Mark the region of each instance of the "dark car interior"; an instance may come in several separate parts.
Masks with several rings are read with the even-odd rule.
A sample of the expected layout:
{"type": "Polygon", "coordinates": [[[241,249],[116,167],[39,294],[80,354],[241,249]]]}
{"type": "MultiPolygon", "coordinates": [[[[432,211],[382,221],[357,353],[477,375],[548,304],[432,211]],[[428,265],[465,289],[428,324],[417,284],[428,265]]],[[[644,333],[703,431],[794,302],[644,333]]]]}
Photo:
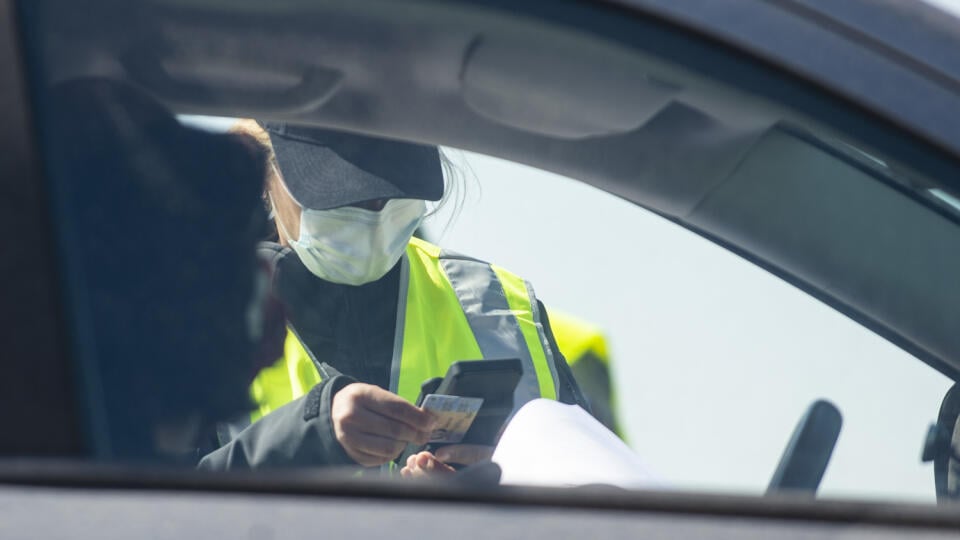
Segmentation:
{"type": "MultiPolygon", "coordinates": [[[[517,6],[504,2],[405,2],[402,8],[387,0],[253,2],[157,0],[151,2],[47,0],[18,4],[29,84],[12,102],[30,99],[37,121],[35,150],[26,141],[3,140],[11,155],[34,157],[16,163],[46,173],[44,152],[61,128],[50,108],[54,88],[73,80],[92,77],[130,84],[178,113],[281,120],[471,150],[573,177],[649,210],[716,243],[776,275],[886,339],[953,380],[960,380],[960,211],[933,194],[937,191],[960,197],[958,148],[946,149],[832,93],[709,38],[688,32],[651,14],[627,16],[615,7],[600,11],[577,2],[517,6]]],[[[4,317],[55,321],[41,334],[25,326],[9,356],[37,358],[24,383],[0,382],[10,404],[24,406],[46,396],[33,413],[45,421],[23,421],[23,436],[0,445],[3,455],[109,458],[116,443],[96,395],[103,376],[79,324],[89,316],[92,303],[71,276],[91,271],[71,252],[70,215],[61,205],[68,185],[54,173],[42,191],[14,185],[18,197],[65,219],[52,231],[45,211],[28,217],[49,225],[28,232],[57,239],[18,256],[4,274],[48,275],[61,288],[20,288],[11,303],[25,307],[4,317]]],[[[840,431],[841,411],[825,402],[815,404],[800,421],[768,489],[815,494],[840,431]]],[[[938,499],[957,499],[959,396],[953,387],[926,442],[925,458],[934,462],[938,499]]],[[[3,213],[11,231],[29,222],[13,208],[3,213]]],[[[280,476],[271,486],[291,485],[310,493],[303,480],[280,476]]],[[[26,118],[9,117],[10,124],[28,129],[26,118]]],[[[152,339],[146,331],[129,339],[152,339]]]]}

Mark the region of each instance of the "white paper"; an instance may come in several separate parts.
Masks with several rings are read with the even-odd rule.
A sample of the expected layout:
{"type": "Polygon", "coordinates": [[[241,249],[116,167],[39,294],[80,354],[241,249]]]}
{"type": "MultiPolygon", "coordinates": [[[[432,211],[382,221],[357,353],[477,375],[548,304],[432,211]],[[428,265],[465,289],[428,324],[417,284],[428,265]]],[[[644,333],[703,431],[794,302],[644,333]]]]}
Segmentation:
{"type": "Polygon", "coordinates": [[[647,489],[663,486],[648,465],[620,439],[580,407],[538,398],[525,404],[516,414],[506,428],[492,457],[502,470],[501,484],[567,487],[595,484],[605,484],[630,489],[647,489]]]}

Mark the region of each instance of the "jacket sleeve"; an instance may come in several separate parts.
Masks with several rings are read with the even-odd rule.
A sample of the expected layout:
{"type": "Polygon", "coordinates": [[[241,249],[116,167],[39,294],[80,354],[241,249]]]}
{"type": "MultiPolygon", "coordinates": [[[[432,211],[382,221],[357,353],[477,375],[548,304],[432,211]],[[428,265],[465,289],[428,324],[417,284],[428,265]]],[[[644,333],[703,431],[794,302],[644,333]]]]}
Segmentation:
{"type": "Polygon", "coordinates": [[[335,393],[355,380],[342,374],[319,383],[304,396],[279,408],[255,422],[242,431],[230,442],[202,458],[198,465],[198,469],[216,471],[332,465],[357,465],[349,457],[335,438],[331,417],[332,399],[335,393]]]}
{"type": "Polygon", "coordinates": [[[541,301],[537,300],[538,308],[540,312],[545,334],[552,353],[556,371],[558,375],[559,385],[557,389],[557,400],[563,403],[575,404],[592,413],[588,402],[585,398],[571,370],[559,348],[552,331],[546,309],[541,301]]]}

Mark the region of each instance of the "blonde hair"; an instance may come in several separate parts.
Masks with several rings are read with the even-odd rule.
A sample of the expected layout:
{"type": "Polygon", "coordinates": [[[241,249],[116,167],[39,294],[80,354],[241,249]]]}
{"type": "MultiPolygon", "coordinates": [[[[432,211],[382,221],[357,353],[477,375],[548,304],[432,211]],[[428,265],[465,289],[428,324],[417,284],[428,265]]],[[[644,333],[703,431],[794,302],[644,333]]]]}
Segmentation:
{"type": "Polygon", "coordinates": [[[259,152],[267,164],[265,176],[263,199],[268,212],[272,212],[272,206],[268,197],[268,193],[278,187],[277,183],[281,181],[279,167],[269,135],[266,131],[255,119],[240,119],[227,131],[242,138],[259,152]]]}
{"type": "Polygon", "coordinates": [[[262,150],[269,153],[270,159],[275,159],[272,145],[269,135],[259,123],[252,119],[239,119],[228,131],[231,133],[249,136],[260,146],[262,150]]]}

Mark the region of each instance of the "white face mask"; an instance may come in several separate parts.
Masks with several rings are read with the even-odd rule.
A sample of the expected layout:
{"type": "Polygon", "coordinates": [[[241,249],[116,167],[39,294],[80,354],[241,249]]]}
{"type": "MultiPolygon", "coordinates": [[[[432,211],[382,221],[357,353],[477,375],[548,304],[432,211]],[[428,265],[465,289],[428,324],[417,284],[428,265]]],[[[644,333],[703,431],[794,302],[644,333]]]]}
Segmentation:
{"type": "Polygon", "coordinates": [[[299,238],[295,240],[284,230],[291,246],[308,269],[319,278],[339,284],[360,285],[380,279],[398,262],[414,232],[420,224],[426,212],[426,201],[414,199],[390,199],[379,212],[353,207],[343,207],[327,210],[302,209],[299,238]]]}

